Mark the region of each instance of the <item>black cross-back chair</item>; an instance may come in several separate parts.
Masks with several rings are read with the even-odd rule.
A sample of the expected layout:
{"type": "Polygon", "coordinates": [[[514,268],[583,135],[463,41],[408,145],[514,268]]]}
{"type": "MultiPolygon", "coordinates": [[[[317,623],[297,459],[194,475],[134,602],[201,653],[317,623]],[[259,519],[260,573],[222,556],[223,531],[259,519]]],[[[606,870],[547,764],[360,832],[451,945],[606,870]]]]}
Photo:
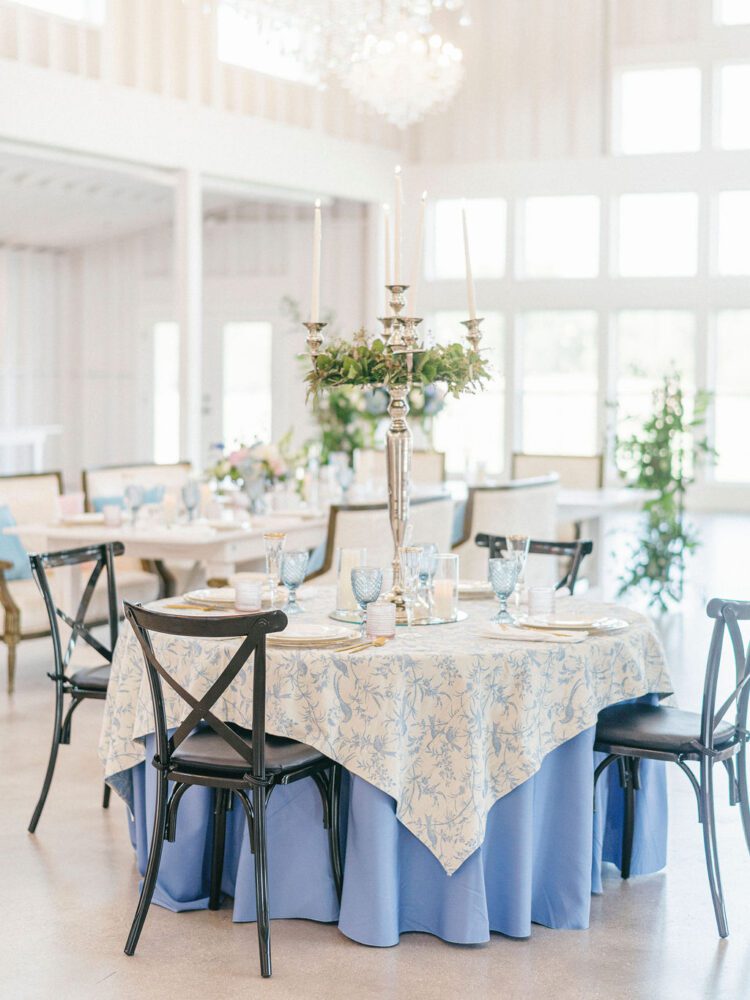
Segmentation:
{"type": "MultiPolygon", "coordinates": [[[[573,594],[579,571],[584,558],[593,552],[593,542],[589,540],[561,541],[546,541],[531,539],[529,549],[529,555],[547,555],[569,560],[566,572],[555,586],[556,591],[567,587],[573,594]]],[[[506,536],[480,533],[475,536],[476,546],[489,548],[489,558],[498,558],[507,547],[506,536]]]]}
{"type": "MultiPolygon", "coordinates": [[[[53,736],[49,759],[42,789],[28,828],[29,832],[35,832],[49,792],[56,764],[59,746],[70,744],[72,715],[84,700],[105,700],[110,673],[110,665],[118,634],[118,608],[113,559],[124,552],[123,544],[116,542],[30,556],[31,569],[44,601],[50,625],[54,658],[54,673],[47,674],[55,685],[55,707],[53,736]],[[70,567],[91,562],[95,563],[81,597],[74,618],[57,606],[51,591],[47,570],[62,567],[70,567]],[[109,642],[108,647],[93,636],[85,621],[91,599],[103,571],[106,571],[109,642]],[[80,669],[69,675],[68,670],[79,637],[107,661],[104,665],[80,669]],[[58,623],[58,618],[71,629],[64,651],[58,623]],[[65,713],[65,698],[69,695],[71,700],[65,713]]],[[[110,796],[109,786],[104,784],[103,807],[108,808],[110,796]]]]}
{"type": "Polygon", "coordinates": [[[720,762],[725,766],[729,781],[729,800],[731,805],[739,804],[746,843],[750,851],[750,805],[746,763],[748,734],[747,729],[748,699],[750,695],[750,644],[746,650],[739,622],[750,620],[750,602],[731,601],[714,598],[707,605],[707,616],[715,620],[708,654],[701,712],[694,713],[667,706],[638,703],[611,706],[600,713],[596,733],[595,750],[607,754],[595,770],[595,783],[607,767],[617,762],[625,799],[621,873],[623,878],[629,878],[632,853],[636,792],[639,787],[639,761],[643,758],[675,762],[688,777],[697,797],[699,822],[702,826],[709,884],[719,933],[722,938],[729,936],[720,873],[714,809],[713,766],[720,762]],[[725,631],[729,634],[735,667],[735,688],[717,709],[717,692],[725,631]],[[687,761],[699,763],[699,776],[688,766],[687,761]],[[736,713],[733,722],[726,718],[734,704],[736,713]]]}
{"type": "Polygon", "coordinates": [[[271,963],[266,824],[266,805],[274,787],[312,776],[322,796],[324,825],[328,829],[330,854],[336,891],[341,898],[342,874],[339,837],[340,767],[312,747],[296,741],[266,734],[266,634],[284,631],[288,617],[280,610],[214,619],[167,615],[124,602],[126,617],[131,624],[143,652],[154,712],[156,752],[152,762],[158,773],[153,833],[139,902],[124,952],[133,956],[153,897],[164,841],[175,841],[177,812],[181,797],[192,784],[215,789],[212,857],[210,873],[209,908],[219,909],[227,811],[231,808],[233,796],[238,798],[247,820],[254,860],[258,935],[262,977],[271,976],[271,963]],[[200,700],[182,687],[156,657],[150,633],[201,638],[242,638],[241,645],[200,700]],[[211,710],[253,656],[252,731],[220,720],[211,710]],[[191,708],[183,722],[168,736],[162,680],[191,708]],[[169,782],[175,785],[169,794],[169,782]]]}

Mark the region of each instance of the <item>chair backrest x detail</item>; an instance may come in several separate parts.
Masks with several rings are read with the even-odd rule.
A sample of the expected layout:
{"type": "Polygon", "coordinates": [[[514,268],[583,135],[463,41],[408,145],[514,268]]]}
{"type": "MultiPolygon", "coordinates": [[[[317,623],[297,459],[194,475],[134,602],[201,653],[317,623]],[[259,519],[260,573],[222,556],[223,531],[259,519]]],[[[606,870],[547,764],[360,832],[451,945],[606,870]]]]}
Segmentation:
{"type": "Polygon", "coordinates": [[[702,707],[701,742],[709,750],[713,749],[716,729],[735,704],[736,710],[734,723],[740,736],[744,736],[747,725],[748,703],[750,696],[750,645],[746,646],[739,622],[750,620],[750,602],[736,601],[714,598],[707,604],[707,616],[715,620],[707,661],[702,707]],[[717,709],[716,703],[724,637],[725,633],[729,634],[735,669],[735,687],[717,709]]]}
{"type": "MultiPolygon", "coordinates": [[[[529,555],[546,555],[570,559],[567,571],[555,586],[557,590],[568,587],[572,594],[583,559],[593,551],[593,542],[589,540],[565,541],[546,541],[531,539],[529,549],[529,555]]],[[[475,536],[476,546],[489,548],[489,558],[498,558],[507,547],[506,536],[480,533],[475,536]]]]}
{"type": "Polygon", "coordinates": [[[199,723],[204,722],[248,763],[248,778],[252,783],[265,784],[266,634],[283,631],[287,624],[287,617],[283,612],[276,610],[247,615],[211,619],[169,615],[124,602],[126,617],[131,624],[143,653],[153,703],[158,766],[170,769],[172,755],[199,723]],[[152,634],[209,639],[242,639],[241,643],[221,672],[199,699],[185,689],[157,656],[152,641],[152,634]],[[228,725],[214,714],[212,709],[245,666],[252,655],[253,659],[252,753],[246,742],[228,725]],[[170,737],[168,732],[162,681],[168,685],[191,709],[170,737]]]}
{"type": "Polygon", "coordinates": [[[118,635],[119,614],[114,567],[114,558],[124,553],[124,547],[120,541],[30,556],[31,569],[44,601],[50,625],[55,663],[55,680],[66,679],[66,672],[79,637],[107,661],[111,662],[118,635]],[[58,606],[52,592],[48,571],[64,567],[72,567],[93,563],[88,580],[83,590],[74,617],[58,606]],[[87,613],[97,584],[104,570],[106,574],[109,646],[93,636],[86,622],[87,613]],[[58,619],[65,623],[71,630],[63,651],[58,619]]]}

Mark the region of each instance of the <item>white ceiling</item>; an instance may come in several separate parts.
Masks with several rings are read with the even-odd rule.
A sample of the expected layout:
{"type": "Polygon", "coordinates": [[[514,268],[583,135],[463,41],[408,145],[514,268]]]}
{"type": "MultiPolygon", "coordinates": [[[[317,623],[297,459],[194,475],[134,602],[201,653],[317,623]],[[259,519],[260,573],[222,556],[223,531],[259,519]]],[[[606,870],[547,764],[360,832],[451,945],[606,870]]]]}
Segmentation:
{"type": "MultiPolygon", "coordinates": [[[[172,185],[149,180],[148,171],[133,173],[65,159],[49,159],[33,154],[17,153],[0,148],[0,244],[67,249],[89,244],[170,223],[174,214],[174,192],[172,185]]],[[[204,213],[222,212],[238,205],[263,201],[281,202],[298,200],[279,192],[244,190],[235,186],[208,181],[216,190],[203,190],[204,213]]]]}

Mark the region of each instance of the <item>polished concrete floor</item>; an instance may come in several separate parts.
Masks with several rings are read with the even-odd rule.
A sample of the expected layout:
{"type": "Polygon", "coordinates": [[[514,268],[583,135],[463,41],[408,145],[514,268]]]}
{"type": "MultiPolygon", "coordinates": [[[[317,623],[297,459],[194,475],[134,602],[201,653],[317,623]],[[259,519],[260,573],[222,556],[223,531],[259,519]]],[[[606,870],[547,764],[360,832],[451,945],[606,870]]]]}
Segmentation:
{"type": "MultiPolygon", "coordinates": [[[[122,951],[137,897],[137,875],[126,829],[124,806],[116,799],[107,813],[100,808],[100,773],[96,753],[101,707],[85,704],[77,715],[72,746],[62,749],[55,783],[36,837],[25,832],[45,765],[50,724],[51,686],[46,679],[46,639],[21,646],[18,689],[12,699],[0,694],[0,759],[2,763],[2,817],[0,821],[0,999],[173,998],[355,998],[579,1000],[741,1000],[750,996],[750,866],[737,811],[728,807],[722,784],[718,810],[720,847],[731,934],[727,941],[718,940],[706,882],[700,833],[690,789],[678,771],[670,776],[670,866],[661,873],[624,882],[611,870],[602,896],[593,898],[589,931],[554,931],[535,926],[530,939],[518,941],[494,935],[488,945],[471,948],[451,946],[423,934],[404,935],[399,946],[388,950],[365,948],[345,939],[334,926],[298,921],[276,921],[272,929],[274,976],[269,982],[259,979],[255,925],[232,925],[231,910],[175,914],[153,907],[136,956],[129,960],[122,951]]],[[[712,592],[749,598],[750,518],[704,518],[704,546],[693,568],[691,589],[682,612],[670,618],[666,633],[680,703],[698,703],[708,627],[700,603],[712,592]]]]}

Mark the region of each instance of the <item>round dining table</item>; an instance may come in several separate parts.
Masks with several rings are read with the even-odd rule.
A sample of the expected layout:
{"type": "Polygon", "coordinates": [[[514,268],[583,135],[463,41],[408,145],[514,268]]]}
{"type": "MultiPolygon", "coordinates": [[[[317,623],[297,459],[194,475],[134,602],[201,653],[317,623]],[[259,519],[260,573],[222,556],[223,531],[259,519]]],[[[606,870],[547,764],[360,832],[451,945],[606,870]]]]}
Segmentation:
{"type": "MultiPolygon", "coordinates": [[[[345,773],[341,834],[345,854],[342,902],[334,889],[319,793],[311,778],[276,788],[268,803],[270,916],[336,922],[344,935],[368,945],[390,946],[408,931],[427,932],[461,945],[486,942],[492,931],[515,937],[529,937],[533,922],[555,928],[587,928],[592,893],[601,891],[602,864],[620,859],[623,804],[616,768],[606,771],[594,792],[596,714],[608,705],[635,699],[656,700],[672,692],[664,651],[650,619],[631,610],[570,597],[556,602],[561,614],[623,618],[623,628],[559,638],[536,630],[506,636],[489,623],[497,604],[487,599],[460,602],[466,620],[448,624],[400,628],[386,645],[349,653],[327,648],[267,646],[267,731],[309,744],[343,766],[345,773]]],[[[99,749],[107,781],[127,802],[132,840],[141,874],[145,869],[154,807],[153,716],[142,654],[130,626],[125,624],[115,650],[99,749]]],[[[212,790],[195,785],[181,800],[175,841],[164,846],[154,902],[173,911],[207,908],[211,836],[212,790]]],[[[637,803],[631,875],[659,871],[666,863],[667,799],[663,764],[644,760],[637,803]]],[[[184,688],[200,698],[237,648],[238,641],[153,636],[156,654],[184,688]]],[[[242,809],[229,813],[222,891],[232,898],[235,921],[255,920],[253,861],[242,809]]],[[[213,709],[223,720],[251,728],[252,664],[247,665],[213,709]]],[[[333,588],[309,588],[296,623],[329,623],[333,588]]],[[[167,724],[176,727],[187,713],[187,705],[165,689],[167,724]]]]}

